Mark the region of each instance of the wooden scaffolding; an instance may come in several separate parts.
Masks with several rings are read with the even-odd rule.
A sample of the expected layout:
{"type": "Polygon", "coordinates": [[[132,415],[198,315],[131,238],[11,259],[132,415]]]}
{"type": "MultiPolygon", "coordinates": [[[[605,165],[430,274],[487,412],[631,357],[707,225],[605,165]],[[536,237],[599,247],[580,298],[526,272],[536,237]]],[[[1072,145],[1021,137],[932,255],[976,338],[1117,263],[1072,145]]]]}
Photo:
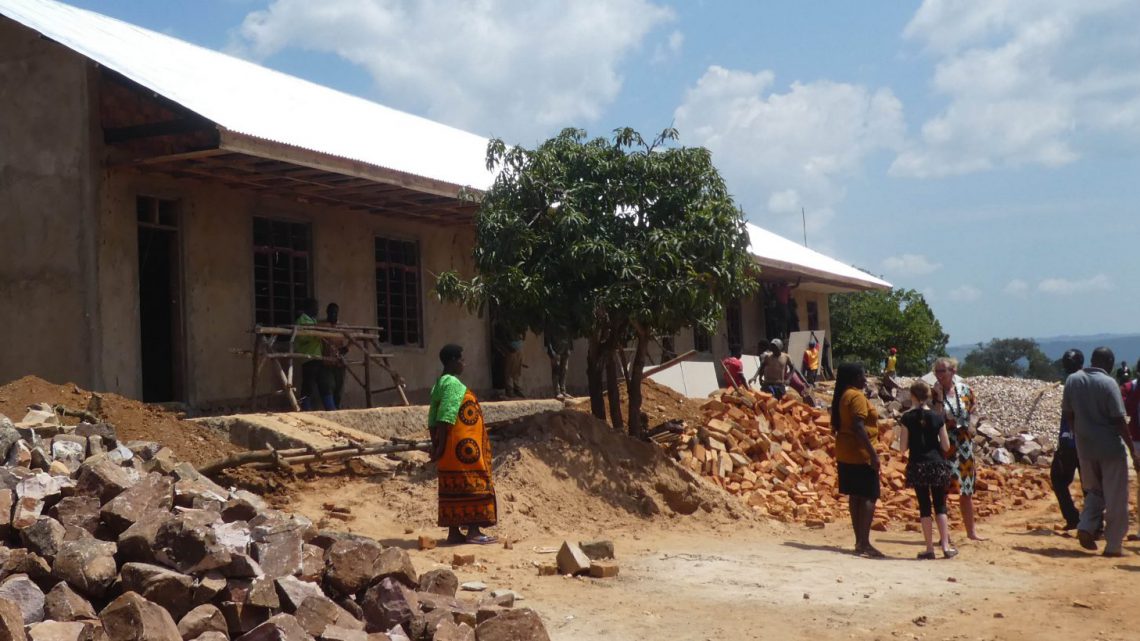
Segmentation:
{"type": "Polygon", "coordinates": [[[284,394],[294,412],[301,410],[294,382],[294,363],[321,360],[331,364],[340,363],[351,377],[363,388],[366,406],[373,407],[373,396],[395,390],[404,406],[409,405],[405,381],[391,363],[393,355],[384,352],[379,338],[380,328],[374,327],[339,325],[294,325],[271,327],[257,325],[252,329],[253,350],[234,350],[236,354],[252,356],[250,411],[257,410],[259,380],[267,363],[271,368],[279,387],[273,394],[284,394]],[[346,353],[317,356],[299,353],[295,350],[295,340],[302,337],[309,337],[348,347],[346,353]],[[373,366],[387,373],[391,379],[391,386],[373,388],[373,366]],[[360,368],[361,372],[357,373],[353,368],[360,368]]]}

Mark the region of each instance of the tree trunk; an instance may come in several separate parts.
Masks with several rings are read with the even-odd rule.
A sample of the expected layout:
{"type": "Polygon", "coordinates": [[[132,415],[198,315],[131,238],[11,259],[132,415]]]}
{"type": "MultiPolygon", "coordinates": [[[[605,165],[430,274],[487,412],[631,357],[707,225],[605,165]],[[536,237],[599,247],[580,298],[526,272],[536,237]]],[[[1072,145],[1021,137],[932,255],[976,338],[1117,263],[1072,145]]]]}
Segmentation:
{"type": "Polygon", "coordinates": [[[603,356],[597,338],[590,337],[587,355],[587,376],[591,410],[592,415],[601,420],[606,420],[606,410],[604,398],[603,367],[603,356]]]}
{"type": "Polygon", "coordinates": [[[617,355],[615,350],[611,350],[607,353],[606,362],[607,393],[609,397],[609,408],[612,427],[616,430],[624,429],[620,403],[620,384],[623,379],[619,365],[617,361],[617,355]]]}
{"type": "Polygon", "coordinates": [[[641,417],[643,372],[647,354],[649,339],[648,334],[642,331],[637,332],[635,353],[629,367],[628,392],[628,419],[630,435],[635,438],[644,438],[645,427],[642,422],[641,417]]]}

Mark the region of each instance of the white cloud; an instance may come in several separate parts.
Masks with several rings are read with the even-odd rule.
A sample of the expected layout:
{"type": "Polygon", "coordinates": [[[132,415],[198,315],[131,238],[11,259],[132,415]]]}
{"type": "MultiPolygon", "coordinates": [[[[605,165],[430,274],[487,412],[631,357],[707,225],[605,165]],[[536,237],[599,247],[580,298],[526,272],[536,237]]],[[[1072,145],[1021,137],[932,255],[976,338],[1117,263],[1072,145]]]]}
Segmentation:
{"type": "Polygon", "coordinates": [[[1026,281],[1019,279],[1012,279],[1006,286],[1004,290],[1007,294],[1018,297],[1024,297],[1028,293],[1029,285],[1026,281]]]}
{"type": "Polygon", "coordinates": [[[883,260],[882,264],[885,269],[891,272],[898,273],[903,273],[911,275],[924,275],[929,274],[939,269],[943,265],[931,261],[928,257],[922,254],[913,254],[905,253],[903,254],[889,257],[883,260]]]}
{"type": "Polygon", "coordinates": [[[981,290],[969,285],[963,285],[949,291],[947,297],[951,300],[957,302],[970,302],[975,301],[980,298],[982,294],[981,290]]]}
{"type": "MultiPolygon", "coordinates": [[[[375,80],[381,102],[460,127],[528,145],[565,126],[582,126],[597,119],[622,88],[621,63],[639,50],[649,33],[675,19],[673,11],[648,0],[615,0],[604,2],[497,0],[458,3],[440,0],[273,0],[265,10],[248,13],[237,34],[234,49],[260,59],[289,48],[331,53],[365,68],[375,80]]],[[[677,36],[676,47],[680,47],[684,37],[677,36]]]]}
{"type": "Polygon", "coordinates": [[[1026,165],[1058,166],[1073,162],[1092,144],[1115,144],[1113,136],[1140,137],[1140,40],[1133,35],[1140,18],[1140,4],[1123,0],[991,0],[981,3],[952,0],[926,0],[903,32],[905,37],[919,43],[937,59],[932,88],[949,101],[944,110],[923,124],[920,139],[900,154],[890,169],[895,176],[931,177],[1026,165]]]}
{"type": "Polygon", "coordinates": [[[679,57],[683,47],[684,41],[684,34],[678,30],[674,30],[670,34],[667,40],[663,43],[659,43],[655,49],[651,61],[656,64],[666,63],[679,57]]]}
{"type": "Polygon", "coordinates": [[[1048,278],[1039,282],[1037,288],[1042,293],[1058,295],[1070,295],[1092,291],[1110,291],[1115,287],[1107,275],[1101,273],[1086,279],[1080,280],[1073,280],[1061,278],[1048,278]]]}
{"type": "Polygon", "coordinates": [[[871,90],[863,86],[822,80],[808,83],[795,82],[783,93],[773,92],[775,77],[771,71],[750,72],[711,66],[686,94],[674,117],[684,144],[707,146],[714,153],[714,160],[743,207],[752,214],[768,213],[782,215],[785,231],[800,230],[800,207],[806,208],[809,232],[818,232],[828,224],[844,196],[843,179],[859,172],[868,156],[883,149],[900,149],[905,133],[901,103],[889,89],[871,90]]]}

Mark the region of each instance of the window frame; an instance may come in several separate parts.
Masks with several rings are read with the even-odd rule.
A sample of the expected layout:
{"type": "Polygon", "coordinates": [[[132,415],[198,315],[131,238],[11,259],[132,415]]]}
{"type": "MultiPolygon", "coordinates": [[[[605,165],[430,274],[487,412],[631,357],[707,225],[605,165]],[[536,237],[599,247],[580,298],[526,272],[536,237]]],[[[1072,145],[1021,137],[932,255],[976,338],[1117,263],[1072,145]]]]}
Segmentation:
{"type": "Polygon", "coordinates": [[[277,326],[294,324],[301,313],[304,299],[315,297],[314,274],[314,226],[311,221],[286,216],[264,215],[252,215],[251,220],[251,247],[253,295],[252,300],[254,323],[263,326],[277,326]],[[273,277],[274,267],[272,262],[274,253],[287,253],[290,258],[289,273],[290,302],[292,307],[284,316],[279,314],[274,302],[275,281],[273,277]],[[263,322],[260,316],[263,309],[258,303],[258,267],[257,262],[259,253],[270,257],[268,280],[268,322],[263,322]],[[289,238],[291,247],[278,247],[273,241],[272,225],[287,225],[291,226],[289,238]],[[292,260],[302,255],[305,257],[304,294],[298,297],[296,293],[297,282],[294,278],[296,267],[292,260]],[[270,225],[270,245],[258,244],[257,227],[260,221],[270,225]],[[304,250],[293,247],[295,227],[303,228],[306,233],[306,246],[304,250]],[[277,322],[283,318],[285,322],[277,322]]]}
{"type": "Polygon", "coordinates": [[[422,349],[426,343],[425,306],[423,276],[423,245],[418,238],[382,233],[376,233],[373,238],[373,277],[375,301],[374,305],[376,324],[380,329],[380,344],[400,349],[422,349]],[[388,303],[386,316],[381,315],[382,292],[380,285],[382,267],[386,269],[399,268],[406,274],[411,274],[411,278],[405,278],[404,283],[414,283],[415,291],[411,297],[415,302],[414,319],[407,312],[408,293],[404,292],[405,304],[402,316],[404,340],[398,343],[392,342],[392,307],[390,303],[392,296],[390,281],[388,291],[384,293],[388,303]],[[415,264],[410,264],[391,260],[393,245],[402,246],[400,251],[405,252],[410,249],[415,264]],[[389,260],[382,262],[378,258],[380,242],[388,243],[387,252],[389,260]],[[414,323],[415,331],[415,340],[411,341],[407,340],[409,322],[414,323]]]}

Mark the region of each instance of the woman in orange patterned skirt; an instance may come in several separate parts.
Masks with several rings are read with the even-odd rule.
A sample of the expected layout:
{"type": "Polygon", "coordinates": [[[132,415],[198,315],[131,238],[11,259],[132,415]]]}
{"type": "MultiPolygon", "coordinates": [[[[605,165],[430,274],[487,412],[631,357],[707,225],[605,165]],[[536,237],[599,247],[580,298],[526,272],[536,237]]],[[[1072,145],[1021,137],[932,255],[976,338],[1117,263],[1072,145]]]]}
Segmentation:
{"type": "Polygon", "coordinates": [[[464,364],[461,345],[448,344],[439,352],[444,371],[432,389],[428,420],[432,443],[432,460],[437,461],[439,473],[438,525],[449,528],[447,542],[452,543],[490,544],[496,542],[495,538],[481,532],[480,528],[495,525],[497,521],[497,504],[491,472],[491,451],[488,435],[477,398],[457,377],[463,372],[464,364]],[[466,535],[459,529],[467,526],[466,535]]]}

